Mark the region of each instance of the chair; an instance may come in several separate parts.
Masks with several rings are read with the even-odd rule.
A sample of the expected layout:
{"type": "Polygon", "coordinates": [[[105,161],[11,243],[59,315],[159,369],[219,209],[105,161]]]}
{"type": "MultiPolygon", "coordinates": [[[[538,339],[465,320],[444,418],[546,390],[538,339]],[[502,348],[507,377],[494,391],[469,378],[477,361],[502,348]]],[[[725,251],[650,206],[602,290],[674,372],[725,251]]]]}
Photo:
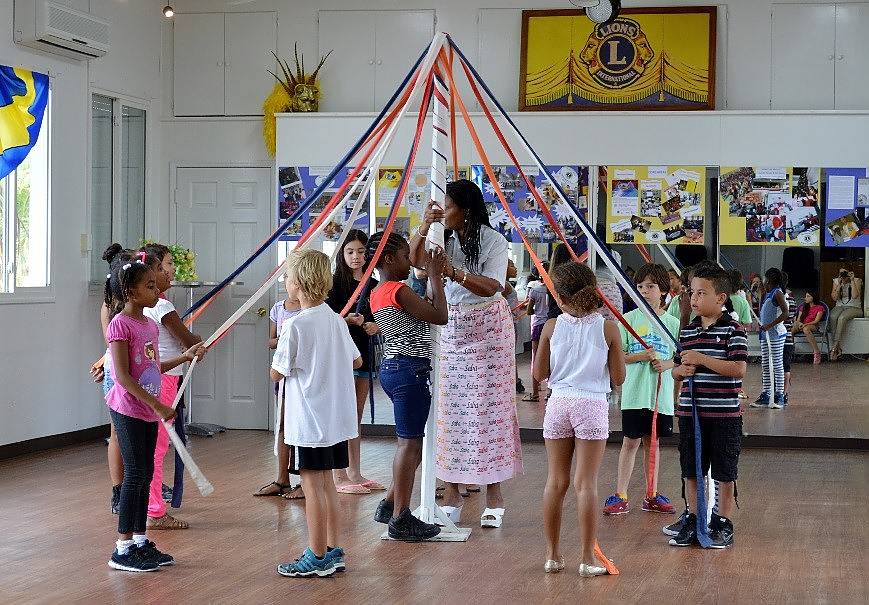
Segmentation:
{"type": "MultiPolygon", "coordinates": [[[[817,325],[818,329],[816,335],[816,340],[822,353],[826,352],[829,355],[831,349],[830,340],[830,335],[828,330],[830,310],[827,304],[821,301],[820,304],[824,309],[821,321],[819,321],[817,325]],[[823,350],[823,346],[826,346],[826,351],[823,350]]],[[[798,339],[801,339],[807,343],[806,335],[801,332],[794,334],[795,346],[798,339]]]]}

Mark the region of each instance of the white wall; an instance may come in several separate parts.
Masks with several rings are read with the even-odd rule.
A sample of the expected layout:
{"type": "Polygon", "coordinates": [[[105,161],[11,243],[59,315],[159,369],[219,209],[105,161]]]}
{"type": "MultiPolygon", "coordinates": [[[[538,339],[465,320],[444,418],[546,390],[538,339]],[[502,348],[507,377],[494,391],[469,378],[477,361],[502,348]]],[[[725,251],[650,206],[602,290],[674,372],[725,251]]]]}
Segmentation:
{"type": "MultiPolygon", "coordinates": [[[[0,445],[92,427],[107,422],[107,413],[100,389],[90,381],[86,370],[102,351],[98,314],[101,297],[88,295],[88,256],[81,252],[80,234],[90,233],[87,208],[88,168],[88,127],[90,111],[89,86],[150,100],[150,110],[156,118],[160,114],[159,71],[162,1],[156,0],[66,0],[65,4],[112,21],[112,50],[106,57],[89,62],[69,61],[17,46],[12,42],[13,1],[3,0],[0,9],[0,63],[51,73],[51,186],[51,277],[54,301],[46,303],[0,305],[0,445]]],[[[149,160],[154,163],[159,153],[159,130],[154,119],[148,132],[151,144],[149,160]]],[[[155,169],[149,173],[148,194],[153,198],[159,173],[155,169]]]]}

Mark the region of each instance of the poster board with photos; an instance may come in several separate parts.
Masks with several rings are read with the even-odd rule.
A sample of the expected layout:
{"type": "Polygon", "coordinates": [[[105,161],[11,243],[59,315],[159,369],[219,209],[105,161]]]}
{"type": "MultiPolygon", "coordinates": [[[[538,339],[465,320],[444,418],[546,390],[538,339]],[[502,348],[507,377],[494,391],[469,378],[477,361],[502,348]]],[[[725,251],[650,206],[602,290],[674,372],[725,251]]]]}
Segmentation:
{"type": "Polygon", "coordinates": [[[820,244],[820,168],[812,167],[721,167],[719,179],[719,241],[721,245],[770,245],[816,247],[820,244]]]}
{"type": "Polygon", "coordinates": [[[519,81],[519,109],[524,111],[559,110],[643,109],[711,110],[715,108],[716,27],[717,11],[715,6],[691,6],[687,7],[651,7],[622,9],[614,20],[599,25],[591,21],[581,9],[523,10],[519,81]]]}
{"type": "Polygon", "coordinates": [[[825,171],[827,199],[825,217],[824,242],[826,247],[869,247],[869,171],[865,168],[827,168],[825,171]]]}
{"type": "MultiPolygon", "coordinates": [[[[492,169],[508,204],[529,241],[533,243],[553,243],[559,240],[515,166],[493,165],[492,169]]],[[[536,167],[522,166],[522,170],[531,181],[552,213],[565,237],[579,253],[584,250],[583,233],[568,204],[561,202],[556,191],[545,174],[536,167]]],[[[587,216],[588,182],[588,166],[554,165],[546,166],[570,202],[580,210],[583,218],[587,216]]],[[[515,231],[512,223],[503,208],[492,184],[482,165],[473,165],[472,170],[472,180],[479,186],[488,209],[491,225],[513,243],[522,243],[521,235],[515,231]]]]}
{"type": "Polygon", "coordinates": [[[612,166],[607,166],[607,222],[606,243],[704,244],[704,234],[706,171],[704,166],[612,166]]]}
{"type": "MultiPolygon", "coordinates": [[[[323,167],[291,166],[293,167],[278,167],[277,223],[281,223],[290,217],[298,209],[300,205],[322,182],[334,168],[323,167]]],[[[303,213],[300,219],[291,224],[279,239],[283,241],[298,241],[303,233],[313,224],[352,171],[352,167],[346,167],[339,172],[317,201],[303,213]]],[[[321,236],[323,240],[337,241],[349,216],[362,188],[361,184],[351,198],[346,200],[343,211],[338,213],[324,228],[321,236]]],[[[353,226],[368,233],[369,228],[369,202],[365,201],[353,226]]]]}
{"type": "MultiPolygon", "coordinates": [[[[430,167],[416,167],[411,170],[411,174],[408,180],[404,199],[393,226],[393,232],[397,233],[406,238],[420,225],[427,206],[431,198],[430,167]]],[[[379,171],[375,191],[375,209],[376,231],[383,230],[394,200],[404,171],[404,167],[381,167],[379,171]]],[[[470,179],[470,166],[459,166],[459,179],[470,179]]],[[[447,169],[447,181],[455,180],[452,167],[447,169]]]]}

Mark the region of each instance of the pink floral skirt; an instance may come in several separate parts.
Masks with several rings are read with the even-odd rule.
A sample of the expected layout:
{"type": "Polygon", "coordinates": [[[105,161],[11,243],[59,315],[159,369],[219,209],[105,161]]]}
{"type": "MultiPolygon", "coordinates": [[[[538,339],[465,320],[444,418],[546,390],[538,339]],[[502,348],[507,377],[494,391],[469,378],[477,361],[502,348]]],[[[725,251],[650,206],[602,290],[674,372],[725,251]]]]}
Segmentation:
{"type": "Polygon", "coordinates": [[[507,480],[522,472],[523,465],[515,398],[515,361],[513,321],[506,300],[499,297],[487,304],[450,306],[448,323],[441,331],[440,341],[439,396],[438,400],[436,474],[444,482],[486,485],[507,480]]]}

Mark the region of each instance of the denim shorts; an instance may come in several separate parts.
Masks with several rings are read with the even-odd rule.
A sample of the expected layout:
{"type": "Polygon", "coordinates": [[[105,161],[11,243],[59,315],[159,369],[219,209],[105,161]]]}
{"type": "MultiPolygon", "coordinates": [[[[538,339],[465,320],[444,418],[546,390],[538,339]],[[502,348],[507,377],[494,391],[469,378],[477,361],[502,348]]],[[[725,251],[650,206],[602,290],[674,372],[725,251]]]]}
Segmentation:
{"type": "Polygon", "coordinates": [[[431,405],[430,385],[429,381],[431,370],[430,360],[426,358],[399,355],[382,360],[379,375],[382,388],[392,401],[394,406],[395,428],[398,437],[406,439],[418,439],[423,437],[431,405]]]}

